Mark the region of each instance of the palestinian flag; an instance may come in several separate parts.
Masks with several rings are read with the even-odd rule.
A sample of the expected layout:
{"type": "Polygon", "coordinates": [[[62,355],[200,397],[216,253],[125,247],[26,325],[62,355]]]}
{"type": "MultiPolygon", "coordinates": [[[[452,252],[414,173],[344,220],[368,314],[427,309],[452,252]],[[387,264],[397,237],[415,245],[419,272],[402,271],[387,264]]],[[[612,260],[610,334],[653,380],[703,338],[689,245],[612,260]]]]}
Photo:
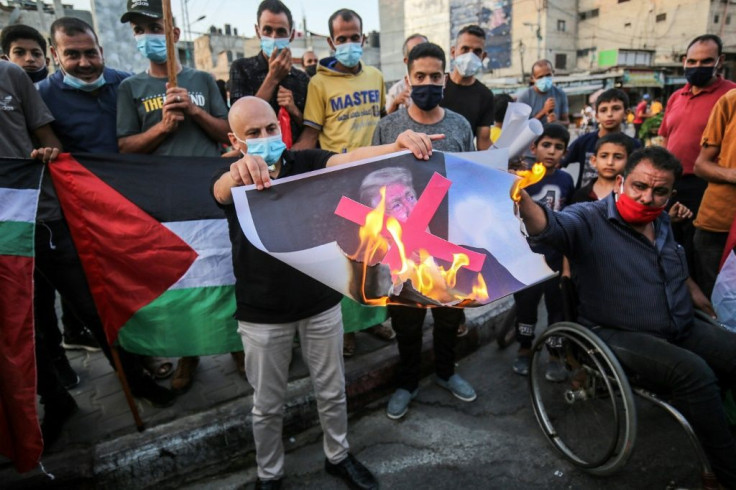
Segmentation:
{"type": "Polygon", "coordinates": [[[231,249],[226,220],[210,194],[209,185],[216,170],[227,166],[227,162],[218,158],[159,157],[143,155],[64,154],[50,166],[51,174],[109,341],[118,340],[125,349],[140,354],[170,356],[208,355],[243,350],[235,320],[234,276],[232,270],[231,249]]]}
{"type": "Polygon", "coordinates": [[[40,163],[30,160],[4,159],[0,163],[0,454],[10,458],[19,472],[29,471],[38,465],[43,448],[43,444],[36,409],[36,371],[34,341],[33,304],[34,235],[40,183],[44,167],[40,163]]]}
{"type": "Polygon", "coordinates": [[[719,321],[732,331],[736,332],[736,220],[734,220],[726,244],[721,263],[721,267],[714,286],[711,299],[718,316],[719,321]]]}

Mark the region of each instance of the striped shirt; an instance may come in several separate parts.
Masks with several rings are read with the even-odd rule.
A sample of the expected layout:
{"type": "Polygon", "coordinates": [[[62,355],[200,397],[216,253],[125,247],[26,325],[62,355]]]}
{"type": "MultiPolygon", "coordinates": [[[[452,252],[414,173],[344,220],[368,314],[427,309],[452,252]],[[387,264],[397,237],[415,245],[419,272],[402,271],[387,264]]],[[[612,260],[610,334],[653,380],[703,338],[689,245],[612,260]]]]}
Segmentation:
{"type": "Polygon", "coordinates": [[[693,306],[686,283],[688,272],[684,249],[674,241],[667,213],[662,213],[655,221],[655,244],[624,222],[617,210],[613,194],[599,201],[572,205],[557,213],[543,207],[548,218],[548,226],[542,233],[530,238],[531,243],[540,242],[558,249],[570,260],[579,301],[578,308],[580,322],[591,326],[595,324],[627,330],[646,332],[672,341],[685,334],[693,322],[693,306]]]}

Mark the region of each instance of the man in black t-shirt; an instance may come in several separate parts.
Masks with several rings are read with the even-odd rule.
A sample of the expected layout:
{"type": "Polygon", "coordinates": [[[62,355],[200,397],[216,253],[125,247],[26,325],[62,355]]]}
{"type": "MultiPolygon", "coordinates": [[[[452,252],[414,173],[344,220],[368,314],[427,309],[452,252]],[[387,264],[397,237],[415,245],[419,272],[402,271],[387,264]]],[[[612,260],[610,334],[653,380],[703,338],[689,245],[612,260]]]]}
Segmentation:
{"type": "Polygon", "coordinates": [[[231,237],[237,309],[235,315],[244,345],[247,379],[254,389],[252,416],[258,474],[257,488],[279,488],[283,473],[282,421],[293,335],[298,331],[304,359],[312,378],[324,436],[325,470],[342,478],[353,488],[379,488],[372,474],[348,452],[347,434],[347,417],[342,350],[343,331],[340,304],[340,294],[258,249],[247,240],[238,222],[231,191],[236,186],[255,184],[259,190],[270,187],[271,180],[407,149],[421,160],[430,158],[433,137],[405,130],[393,144],[362,148],[339,154],[317,149],[288,152],[282,142],[277,116],[270,105],[260,98],[251,96],[238,99],[228,115],[231,129],[229,136],[233,147],[243,153],[243,158],[213,176],[212,195],[225,212],[231,237]]]}
{"type": "Polygon", "coordinates": [[[481,150],[487,149],[491,146],[490,133],[490,127],[493,123],[494,114],[493,95],[490,89],[474,77],[482,68],[482,60],[486,57],[485,46],[486,35],[484,29],[476,25],[469,25],[460,30],[456,39],[455,45],[451,47],[451,56],[454,61],[454,68],[447,81],[443,100],[440,105],[462,115],[467,119],[476,138],[476,149],[481,150]]]}

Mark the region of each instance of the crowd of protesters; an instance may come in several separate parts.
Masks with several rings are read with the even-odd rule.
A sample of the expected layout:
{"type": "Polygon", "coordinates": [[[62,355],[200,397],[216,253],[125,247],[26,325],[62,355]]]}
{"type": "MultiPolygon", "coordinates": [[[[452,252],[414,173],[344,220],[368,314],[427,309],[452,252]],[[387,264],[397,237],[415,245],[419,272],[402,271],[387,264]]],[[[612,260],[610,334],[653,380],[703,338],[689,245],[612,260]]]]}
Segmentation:
{"type": "MultiPolygon", "coordinates": [[[[262,49],[254,56],[233,61],[226,90],[208,74],[167,58],[164,20],[160,1],[129,1],[121,22],[131,25],[131,42],[150,63],[145,72],[132,75],[107,66],[94,28],[77,18],[59,18],[50,27],[50,52],[57,70],[49,76],[46,40],[35,29],[21,24],[3,28],[0,72],[1,117],[0,156],[53,161],[61,151],[238,158],[212,177],[211,193],[227,218],[232,244],[238,326],[245,352],[233,352],[234,363],[254,388],[253,423],[259,488],[279,488],[285,472],[281,429],[291,349],[296,334],[312,377],[323,431],[326,470],[357,488],[378,488],[376,478],[349,452],[343,358],[355,354],[355,332],[365,330],[387,341],[396,340],[400,362],[386,414],[393,420],[404,417],[418,389],[425,310],[403,306],[363,307],[269,256],[249,243],[238,224],[229,189],[246,183],[267,189],[271,180],[405,149],[424,160],[433,150],[460,152],[488,149],[502,132],[503,115],[511,100],[526,103],[545,128],[517,165],[541,162],[548,172],[542,181],[524,191],[518,207],[535,250],[544,254],[548,265],[578,286],[578,321],[596,330],[620,357],[621,363],[668,389],[694,427],[723,486],[736,489],[736,444],[727,425],[720,392],[736,385],[736,335],[710,328],[693,319],[693,306],[714,315],[709,299],[736,209],[736,97],[735,84],[720,75],[724,59],[719,37],[702,35],[688,45],[683,61],[687,83],[663,105],[644,96],[637,104],[633,123],[639,128],[645,118],[658,117],[662,146],[640,149],[642,142],[623,133],[632,100],[619,88],[603,91],[588,112],[595,129],[570,141],[568,96],[555,83],[552,63],[540,59],[532,65],[530,86],[515,97],[494,94],[477,78],[486,56],[486,31],[475,24],[461,28],[448,51],[452,64],[448,71],[445,50],[423,34],[411,34],[403,45],[407,74],[387,91],[380,71],[361,62],[365,37],[361,17],[354,10],[340,9],[327,20],[332,56],[319,60],[313,51],[305,51],[299,68],[288,46],[296,35],[290,10],[279,0],[264,0],[258,7],[256,32],[262,49]],[[276,313],[263,306],[274,302],[289,305],[276,313]],[[167,84],[171,64],[177,74],[177,86],[167,84]],[[297,301],[281,301],[297,289],[303,296],[297,301]]],[[[48,448],[78,406],[68,390],[80,382],[63,349],[101,349],[112,364],[112,354],[53,186],[47,174],[42,184],[36,231],[35,316],[38,392],[45,411],[41,429],[48,448]],[[63,334],[55,310],[56,291],[63,302],[63,334]]],[[[175,371],[170,360],[142,356],[117,348],[133,395],[165,407],[192,384],[199,358],[179,358],[175,371]],[[155,381],[173,374],[170,390],[155,381]]],[[[475,389],[455,371],[454,343],[467,331],[462,309],[433,308],[436,384],[466,403],[477,399],[475,389]]],[[[563,318],[558,277],[515,294],[519,350],[512,369],[527,376],[539,302],[544,295],[550,324],[563,318]]],[[[401,221],[417,201],[411,177],[376,171],[365,180],[365,203],[374,206],[379,185],[384,185],[392,214],[401,221]]],[[[561,383],[568,375],[552,345],[546,380],[561,383]]]]}

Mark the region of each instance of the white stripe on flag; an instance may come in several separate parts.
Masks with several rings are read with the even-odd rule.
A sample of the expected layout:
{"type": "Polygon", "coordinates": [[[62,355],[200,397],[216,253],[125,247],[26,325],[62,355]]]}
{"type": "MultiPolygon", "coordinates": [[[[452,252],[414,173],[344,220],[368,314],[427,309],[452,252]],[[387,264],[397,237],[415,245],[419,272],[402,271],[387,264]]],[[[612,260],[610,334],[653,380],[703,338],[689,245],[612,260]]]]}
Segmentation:
{"type": "Polygon", "coordinates": [[[227,221],[223,219],[216,220],[201,220],[161,223],[177,235],[197,252],[198,257],[185,274],[170,289],[196,288],[214,286],[234,285],[235,279],[232,268],[231,247],[228,231],[227,221]]]}
{"type": "Polygon", "coordinates": [[[4,221],[27,222],[34,223],[36,219],[36,204],[38,200],[39,191],[34,189],[22,189],[0,188],[0,221],[4,221]]]}

